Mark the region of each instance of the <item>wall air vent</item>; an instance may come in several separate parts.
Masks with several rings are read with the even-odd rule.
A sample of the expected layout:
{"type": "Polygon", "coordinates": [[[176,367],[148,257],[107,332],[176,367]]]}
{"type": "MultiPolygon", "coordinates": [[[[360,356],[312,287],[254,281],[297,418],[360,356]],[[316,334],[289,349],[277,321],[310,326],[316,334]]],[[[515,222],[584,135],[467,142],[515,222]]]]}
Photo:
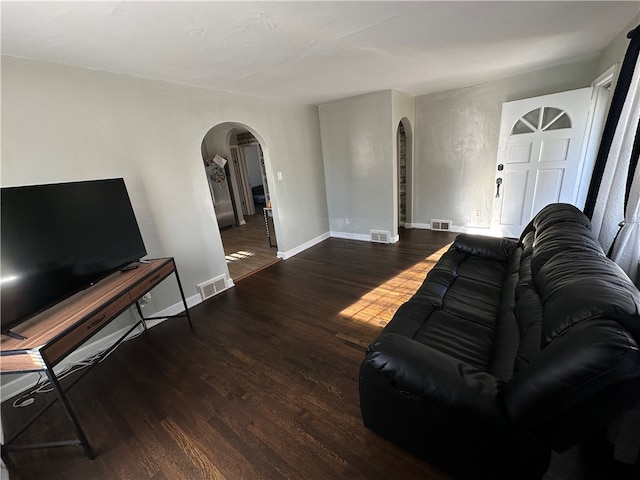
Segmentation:
{"type": "Polygon", "coordinates": [[[432,219],[431,222],[431,230],[436,231],[451,231],[452,221],[450,220],[446,220],[432,219]]]}
{"type": "Polygon", "coordinates": [[[390,243],[390,233],[389,231],[385,231],[371,230],[370,232],[370,236],[371,242],[380,243],[390,243]]]}
{"type": "Polygon", "coordinates": [[[225,275],[221,275],[205,282],[198,284],[197,287],[203,301],[213,296],[218,294],[227,289],[226,277],[225,275]]]}

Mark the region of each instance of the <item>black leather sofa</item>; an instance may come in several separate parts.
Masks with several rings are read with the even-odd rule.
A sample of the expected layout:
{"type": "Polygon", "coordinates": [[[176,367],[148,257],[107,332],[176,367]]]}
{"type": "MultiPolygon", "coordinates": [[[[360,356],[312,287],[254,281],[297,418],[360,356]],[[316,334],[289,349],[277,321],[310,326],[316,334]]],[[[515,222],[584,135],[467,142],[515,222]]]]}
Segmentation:
{"type": "Polygon", "coordinates": [[[525,229],[519,241],[461,234],[437,263],[415,295],[399,309],[375,341],[367,349],[359,377],[361,411],[365,426],[457,478],[541,479],[548,467],[551,449],[561,452],[600,429],[640,400],[640,293],[617,265],[607,259],[591,230],[590,222],[575,206],[555,204],[545,207],[525,229]]]}

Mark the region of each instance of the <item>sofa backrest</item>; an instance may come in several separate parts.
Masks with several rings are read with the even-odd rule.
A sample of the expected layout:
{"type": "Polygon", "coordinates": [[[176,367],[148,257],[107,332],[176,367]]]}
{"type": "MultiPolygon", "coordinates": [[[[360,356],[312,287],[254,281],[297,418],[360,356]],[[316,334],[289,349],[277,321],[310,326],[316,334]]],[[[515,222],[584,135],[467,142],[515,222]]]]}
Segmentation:
{"type": "Polygon", "coordinates": [[[567,204],[554,204],[544,208],[525,229],[520,239],[521,256],[520,275],[516,288],[516,316],[520,330],[520,342],[515,364],[515,374],[505,386],[503,393],[506,409],[512,420],[552,431],[563,421],[577,422],[577,418],[608,390],[622,383],[640,379],[640,356],[637,351],[640,340],[640,293],[621,269],[606,257],[592,231],[589,220],[576,208],[567,204]]]}

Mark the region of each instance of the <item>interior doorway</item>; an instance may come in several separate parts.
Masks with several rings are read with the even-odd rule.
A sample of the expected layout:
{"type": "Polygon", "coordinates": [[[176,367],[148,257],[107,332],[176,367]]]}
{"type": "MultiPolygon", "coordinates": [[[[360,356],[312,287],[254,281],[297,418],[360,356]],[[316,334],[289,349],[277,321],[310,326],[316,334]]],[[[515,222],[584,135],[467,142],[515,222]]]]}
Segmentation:
{"type": "Polygon", "coordinates": [[[232,123],[218,124],[208,131],[203,139],[201,148],[204,167],[221,236],[230,277],[236,282],[280,260],[277,256],[277,236],[273,222],[271,198],[269,191],[263,146],[248,126],[232,123]]]}
{"type": "Polygon", "coordinates": [[[396,154],[397,162],[397,211],[398,219],[397,223],[398,227],[408,228],[412,227],[411,195],[412,155],[412,137],[410,121],[406,118],[403,118],[398,125],[396,133],[396,140],[397,150],[396,154]]]}
{"type": "Polygon", "coordinates": [[[406,132],[402,121],[398,124],[397,135],[398,161],[398,202],[399,212],[398,221],[400,227],[404,227],[406,220],[406,139],[406,132]]]}

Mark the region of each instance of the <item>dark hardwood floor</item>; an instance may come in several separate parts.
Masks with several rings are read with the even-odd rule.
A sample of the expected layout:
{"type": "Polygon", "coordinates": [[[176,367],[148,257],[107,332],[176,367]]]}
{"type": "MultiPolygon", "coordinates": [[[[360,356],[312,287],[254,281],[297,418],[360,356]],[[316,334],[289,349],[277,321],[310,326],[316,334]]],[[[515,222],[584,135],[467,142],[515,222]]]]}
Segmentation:
{"type": "Polygon", "coordinates": [[[269,218],[272,247],[270,247],[266,232],[264,218],[261,208],[256,207],[257,214],[245,216],[246,224],[225,229],[221,231],[221,235],[230,275],[234,283],[280,260],[277,256],[277,242],[274,231],[272,218],[269,218]]]}
{"type": "MultiPolygon", "coordinates": [[[[358,371],[366,345],[374,339],[399,305],[417,289],[425,274],[453,239],[452,234],[408,229],[396,245],[384,245],[332,238],[292,258],[254,273],[232,288],[192,309],[193,331],[182,318],[164,322],[121,346],[73,387],[68,394],[98,457],[90,462],[80,447],[72,447],[8,452],[11,480],[32,479],[142,479],[165,480],[194,479],[447,479],[447,476],[364,428],[359,414],[358,371]]],[[[25,433],[24,441],[43,441],[70,437],[72,429],[58,404],[25,433]]],[[[52,394],[40,394],[32,407],[13,409],[10,400],[2,405],[6,436],[52,394]]]]}
{"type": "MultiPolygon", "coordinates": [[[[389,479],[442,479],[449,478],[364,428],[360,419],[357,380],[365,346],[377,335],[399,303],[408,298],[441,249],[451,241],[451,235],[415,231],[394,246],[336,239],[328,240],[292,258],[251,275],[231,289],[192,309],[193,332],[182,318],[169,320],[121,346],[73,387],[68,393],[98,458],[90,462],[79,447],[72,447],[8,452],[11,479],[281,479],[389,479]]],[[[73,431],[58,404],[25,433],[22,440],[41,441],[70,437],[73,431]]],[[[2,407],[7,434],[51,394],[41,394],[33,406],[14,410],[8,401],[2,407]]]]}

